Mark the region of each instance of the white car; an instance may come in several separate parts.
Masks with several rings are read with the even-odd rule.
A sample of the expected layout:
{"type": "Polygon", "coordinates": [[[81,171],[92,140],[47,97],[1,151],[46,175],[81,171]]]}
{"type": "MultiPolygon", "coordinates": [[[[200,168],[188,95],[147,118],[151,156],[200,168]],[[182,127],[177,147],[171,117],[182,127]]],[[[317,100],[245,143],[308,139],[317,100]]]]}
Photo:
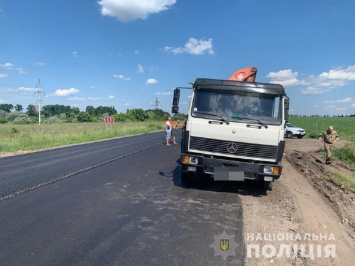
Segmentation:
{"type": "Polygon", "coordinates": [[[296,137],[300,139],[300,138],[304,137],[306,133],[304,129],[302,128],[297,127],[290,123],[286,123],[285,130],[284,128],[284,133],[287,138],[291,138],[295,136],[296,137]]]}

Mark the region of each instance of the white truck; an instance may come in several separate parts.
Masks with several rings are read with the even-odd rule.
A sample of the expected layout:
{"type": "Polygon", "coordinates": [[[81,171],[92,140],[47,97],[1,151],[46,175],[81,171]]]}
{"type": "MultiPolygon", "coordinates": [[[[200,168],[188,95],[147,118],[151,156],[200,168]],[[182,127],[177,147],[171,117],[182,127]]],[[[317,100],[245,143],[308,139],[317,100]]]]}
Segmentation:
{"type": "MultiPolygon", "coordinates": [[[[254,82],[257,69],[253,68],[254,73],[252,77],[243,75],[236,78],[231,77],[227,80],[201,78],[197,78],[191,87],[193,91],[187,119],[183,131],[180,162],[181,178],[182,182],[190,182],[197,170],[201,169],[206,176],[210,176],[216,181],[244,181],[248,179],[258,181],[265,190],[272,190],[273,181],[281,176],[282,168],[281,162],[285,146],[284,135],[284,128],[288,116],[289,100],[282,85],[254,82]]],[[[180,90],[184,87],[177,87],[174,91],[172,113],[179,113],[179,106],[180,90]]],[[[236,71],[234,77],[239,75],[236,71]]]]}

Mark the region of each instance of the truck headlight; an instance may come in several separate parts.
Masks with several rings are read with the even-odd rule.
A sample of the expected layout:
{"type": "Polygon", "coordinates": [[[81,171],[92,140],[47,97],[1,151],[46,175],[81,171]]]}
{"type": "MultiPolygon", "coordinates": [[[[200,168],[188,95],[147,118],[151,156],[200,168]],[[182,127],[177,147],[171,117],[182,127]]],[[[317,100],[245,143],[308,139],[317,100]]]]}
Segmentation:
{"type": "Polygon", "coordinates": [[[198,165],[198,157],[196,157],[185,155],[183,158],[183,163],[186,164],[198,165]]]}
{"type": "Polygon", "coordinates": [[[196,157],[190,157],[189,159],[189,163],[195,165],[199,164],[198,163],[198,158],[196,157]]]}
{"type": "Polygon", "coordinates": [[[263,173],[268,174],[278,175],[280,171],[279,172],[279,167],[277,166],[269,166],[267,165],[263,167],[263,173]]]}

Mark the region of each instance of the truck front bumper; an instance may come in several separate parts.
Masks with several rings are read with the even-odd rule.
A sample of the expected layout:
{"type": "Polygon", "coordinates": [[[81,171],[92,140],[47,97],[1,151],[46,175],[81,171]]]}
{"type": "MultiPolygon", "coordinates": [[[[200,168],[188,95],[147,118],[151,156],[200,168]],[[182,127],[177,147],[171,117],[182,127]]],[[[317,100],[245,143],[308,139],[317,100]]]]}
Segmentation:
{"type": "Polygon", "coordinates": [[[195,172],[199,168],[203,170],[205,174],[212,175],[215,180],[229,180],[242,181],[246,179],[256,180],[260,180],[277,179],[281,176],[282,169],[282,165],[279,163],[264,163],[248,162],[206,157],[200,155],[188,154],[181,154],[181,171],[186,172],[195,172]]]}

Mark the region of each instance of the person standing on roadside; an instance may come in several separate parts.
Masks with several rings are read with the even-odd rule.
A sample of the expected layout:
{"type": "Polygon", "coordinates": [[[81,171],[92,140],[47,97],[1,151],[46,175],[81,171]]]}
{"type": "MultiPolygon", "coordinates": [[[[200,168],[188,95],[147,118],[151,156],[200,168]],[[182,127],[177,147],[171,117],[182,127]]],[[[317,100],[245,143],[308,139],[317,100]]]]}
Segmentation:
{"type": "Polygon", "coordinates": [[[168,116],[165,124],[166,134],[166,144],[167,146],[171,146],[169,142],[170,142],[172,127],[171,117],[169,116],[168,116]]]}
{"type": "Polygon", "coordinates": [[[173,141],[173,144],[177,144],[176,139],[176,132],[175,132],[180,123],[180,122],[178,119],[177,122],[174,123],[172,127],[172,133],[171,133],[173,141]]]}
{"type": "Polygon", "coordinates": [[[324,146],[326,153],[326,164],[331,164],[331,158],[333,150],[333,147],[336,141],[339,140],[339,136],[337,132],[334,130],[333,126],[329,126],[327,130],[322,132],[319,136],[319,141],[320,139],[323,143],[324,141],[324,146]]]}

